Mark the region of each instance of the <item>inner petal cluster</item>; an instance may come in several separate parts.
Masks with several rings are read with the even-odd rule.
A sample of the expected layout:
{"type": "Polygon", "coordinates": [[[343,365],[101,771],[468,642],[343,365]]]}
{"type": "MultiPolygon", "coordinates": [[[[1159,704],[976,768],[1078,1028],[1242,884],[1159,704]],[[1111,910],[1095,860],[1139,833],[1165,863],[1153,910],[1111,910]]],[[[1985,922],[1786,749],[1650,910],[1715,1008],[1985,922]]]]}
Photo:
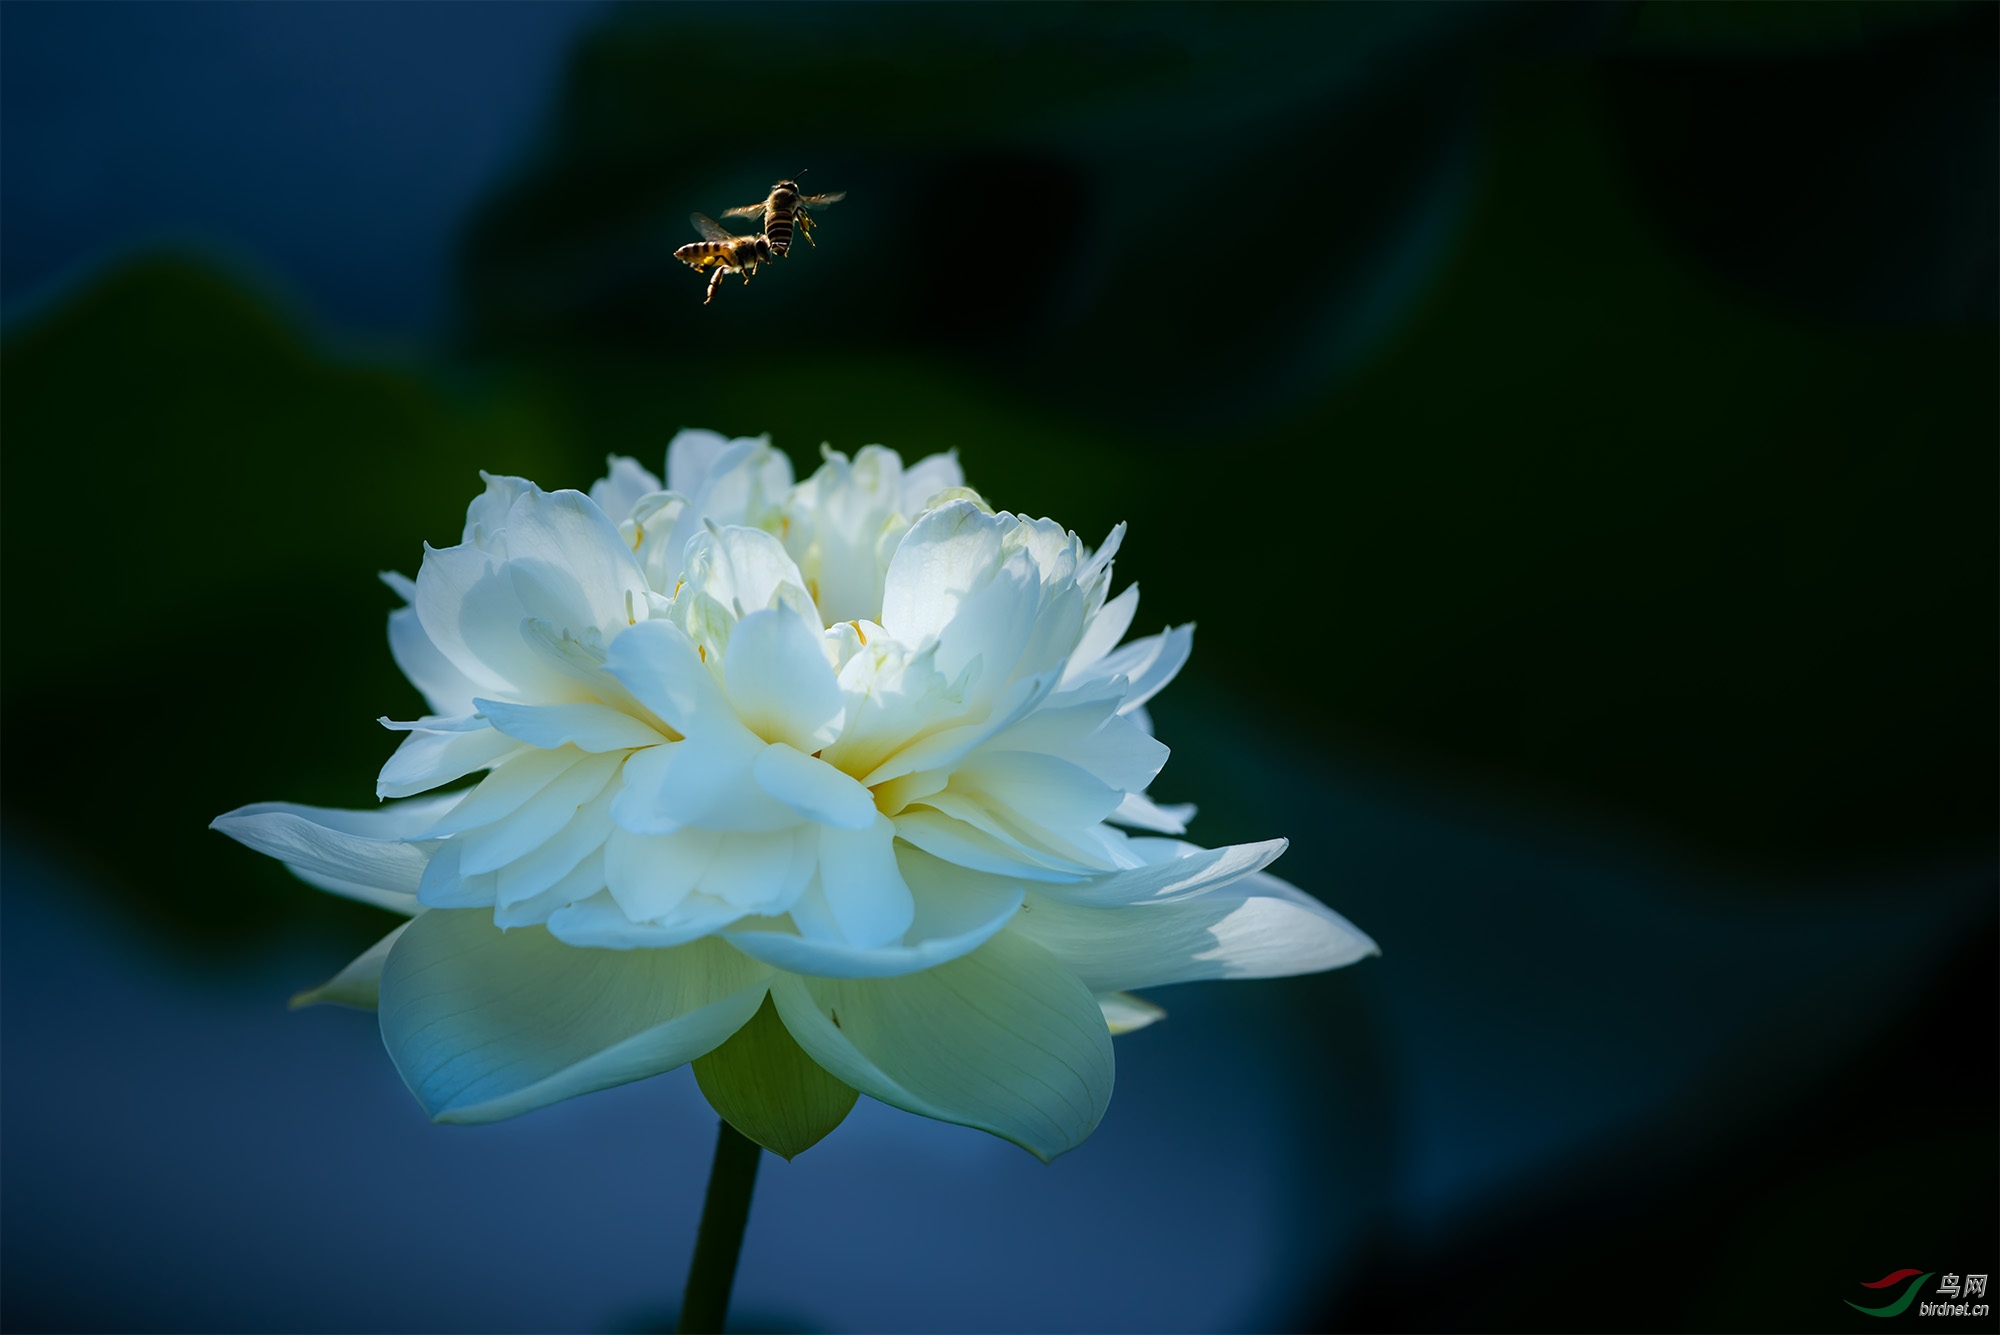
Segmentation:
{"type": "Polygon", "coordinates": [[[501,927],[541,923],[573,946],[670,946],[724,930],[744,949],[796,954],[786,937],[834,952],[934,954],[939,932],[977,944],[1020,906],[1025,882],[1057,886],[1144,863],[1112,819],[1164,829],[1143,793],[1167,755],[1144,727],[1143,702],[1179,669],[1189,637],[1174,630],[1111,653],[1131,623],[1136,591],[1107,598],[1119,530],[1095,553],[1055,523],[994,512],[968,490],[949,455],[904,468],[895,453],[872,446],[852,461],[835,453],[803,484],[767,443],[685,432],[670,451],[668,486],[622,458],[590,493],[545,492],[517,478],[489,478],[458,547],[430,550],[391,633],[399,661],[433,703],[383,772],[383,795],[418,793],[486,767],[489,774],[414,842],[437,841],[418,898],[431,907],[491,907],[501,927]]]}

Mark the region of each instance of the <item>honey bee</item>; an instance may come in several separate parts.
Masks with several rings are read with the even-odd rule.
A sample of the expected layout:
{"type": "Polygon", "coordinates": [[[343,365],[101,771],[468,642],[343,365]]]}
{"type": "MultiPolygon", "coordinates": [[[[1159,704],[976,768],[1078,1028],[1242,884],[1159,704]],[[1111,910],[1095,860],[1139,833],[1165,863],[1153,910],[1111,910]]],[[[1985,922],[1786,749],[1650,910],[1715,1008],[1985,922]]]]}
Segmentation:
{"type": "Polygon", "coordinates": [[[703,305],[710,303],[724,276],[732,273],[741,274],[746,285],[760,263],[768,262],[777,253],[765,234],[742,235],[731,232],[704,214],[697,212],[690,215],[691,223],[705,239],[682,246],[675,251],[675,257],[699,272],[709,271],[711,275],[703,305]]]}
{"type": "Polygon", "coordinates": [[[846,191],[817,195],[802,195],[795,180],[782,180],[774,185],[768,197],[760,203],[725,210],[723,217],[743,217],[763,220],[763,235],[768,238],[771,255],[783,258],[788,252],[796,220],[797,229],[813,246],[812,223],[808,209],[830,206],[845,197],[846,191]]]}

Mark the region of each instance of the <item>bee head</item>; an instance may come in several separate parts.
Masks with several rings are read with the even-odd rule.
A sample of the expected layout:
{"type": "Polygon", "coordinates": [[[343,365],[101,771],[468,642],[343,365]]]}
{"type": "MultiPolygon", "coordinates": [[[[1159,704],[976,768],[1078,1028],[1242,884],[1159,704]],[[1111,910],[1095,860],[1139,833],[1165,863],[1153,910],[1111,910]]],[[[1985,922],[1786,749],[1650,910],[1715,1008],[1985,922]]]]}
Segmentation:
{"type": "Polygon", "coordinates": [[[790,192],[795,194],[799,192],[799,188],[796,182],[791,180],[785,180],[777,183],[773,188],[774,192],[790,192]]]}

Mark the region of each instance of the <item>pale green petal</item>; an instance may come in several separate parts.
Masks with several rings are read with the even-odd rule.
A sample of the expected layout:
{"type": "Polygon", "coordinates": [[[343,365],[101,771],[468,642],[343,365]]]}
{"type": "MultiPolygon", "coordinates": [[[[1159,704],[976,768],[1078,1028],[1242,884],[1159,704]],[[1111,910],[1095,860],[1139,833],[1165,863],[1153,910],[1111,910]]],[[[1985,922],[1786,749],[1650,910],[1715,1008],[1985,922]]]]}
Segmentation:
{"type": "Polygon", "coordinates": [[[415,894],[387,890],[321,874],[296,864],[285,864],[288,871],[305,883],[328,893],[371,905],[407,917],[422,910],[415,894]]]}
{"type": "Polygon", "coordinates": [[[1087,670],[1108,655],[1128,631],[1137,609],[1139,598],[1139,585],[1131,584],[1116,598],[1104,603],[1089,621],[1075,649],[1067,660],[1063,678],[1066,685],[1080,680],[1087,670]]]}
{"type": "Polygon", "coordinates": [[[1195,804],[1159,805],[1143,793],[1127,792],[1118,808],[1107,819],[1115,824],[1170,835],[1182,835],[1196,814],[1195,804]]]}
{"type": "Polygon", "coordinates": [[[296,1009],[319,1004],[335,1004],[368,1010],[377,1010],[382,971],[392,948],[411,924],[405,922],[393,930],[324,983],[296,994],[290,999],[289,1008],[296,1009]]]}
{"type": "Polygon", "coordinates": [[[1002,539],[1019,521],[983,513],[969,502],[954,501],[923,515],[900,543],[887,570],[880,623],[901,642],[915,646],[937,635],[950,622],[964,600],[989,577],[1002,558],[1002,539]]]}
{"type": "Polygon", "coordinates": [[[481,723],[474,729],[410,727],[406,737],[379,772],[376,787],[377,798],[407,798],[500,763],[523,748],[515,740],[481,723]]]}
{"type": "Polygon", "coordinates": [[[1150,838],[1131,838],[1125,847],[1147,860],[1146,865],[1128,868],[1049,892],[1068,903],[1106,907],[1146,902],[1156,903],[1197,897],[1266,867],[1285,852],[1289,842],[1283,839],[1206,849],[1177,840],[1150,838]]]}
{"type": "Polygon", "coordinates": [[[808,756],[837,739],[845,710],[837,678],[822,649],[820,630],[788,612],[768,609],[748,612],[734,629],[724,669],[725,689],[740,720],[766,742],[783,743],[808,756]]]}
{"type": "Polygon", "coordinates": [[[647,586],[631,551],[610,518],[583,493],[568,489],[551,492],[534,491],[520,495],[509,509],[506,524],[509,576],[525,615],[548,621],[556,630],[581,639],[591,629],[601,629],[606,639],[628,625],[628,599],[643,594],[647,586]]]}
{"type": "Polygon", "coordinates": [[[1109,1101],[1113,1082],[1111,1036],[1097,1000],[1065,966],[1025,939],[1005,930],[975,952],[930,969],[899,977],[863,979],[806,978],[780,973],[770,987],[786,1027],[811,1057],[841,1080],[879,1100],[920,1115],[979,1128],[1012,1141],[1046,1161],[1079,1145],[1097,1125],[1109,1101]]]}
{"type": "Polygon", "coordinates": [[[857,1101],[857,1094],[810,1059],[787,1032],[768,995],[756,1015],[725,1043],[692,1063],[698,1084],[711,1106],[739,1133],[788,1160],[820,1141],[843,1121],[857,1101]]]}
{"type": "Polygon", "coordinates": [[[948,452],[931,455],[902,470],[900,481],[900,509],[905,515],[914,517],[921,514],[930,498],[941,492],[963,486],[965,482],[963,471],[957,460],[956,449],[948,452]]]}
{"type": "Polygon", "coordinates": [[[589,493],[591,500],[615,523],[624,520],[642,497],[661,490],[662,485],[657,477],[631,457],[607,455],[607,476],[591,486],[589,493]]]}
{"type": "Polygon", "coordinates": [[[1106,907],[1082,906],[1034,892],[1000,937],[1019,934],[1038,943],[1077,972],[1094,991],[1103,992],[1204,979],[1234,979],[1285,976],[1342,967],[1379,952],[1373,941],[1336,913],[1280,879],[1258,871],[1195,897],[1106,907]]]}
{"type": "Polygon", "coordinates": [[[747,954],[793,973],[849,978],[886,977],[928,969],[974,951],[1002,929],[1024,900],[1019,882],[980,874],[934,858],[910,846],[894,849],[897,871],[914,896],[913,919],[900,941],[868,948],[847,943],[817,886],[791,907],[797,933],[771,929],[768,925],[726,933],[725,938],[747,954]]]}
{"type": "MultiPolygon", "coordinates": [[[[462,797],[461,793],[390,804],[373,810],[351,811],[277,802],[258,803],[236,809],[213,820],[210,827],[315,878],[311,883],[327,887],[326,880],[406,896],[417,890],[430,853],[403,841],[423,832],[453,808],[462,797]]],[[[373,895],[354,895],[378,903],[373,895]]]]}
{"type": "Polygon", "coordinates": [[[553,749],[572,744],[587,752],[605,752],[655,746],[669,739],[648,724],[621,710],[596,702],[543,705],[510,704],[479,698],[473,702],[481,714],[501,733],[538,748],[553,749]]]}
{"type": "Polygon", "coordinates": [[[412,920],[392,950],[381,978],[381,1026],[386,1046],[410,1090],[435,1121],[486,1122],[511,1117],[560,1100],[666,1071],[714,1049],[756,1012],[771,970],[718,941],[704,940],[669,949],[620,951],[577,948],[558,941],[540,926],[498,930],[489,912],[439,909],[412,920]]]}
{"type": "Polygon", "coordinates": [[[1167,1013],[1163,1008],[1134,994],[1121,992],[1099,994],[1098,1001],[1110,1032],[1114,1037],[1144,1028],[1166,1017],[1167,1013]]]}

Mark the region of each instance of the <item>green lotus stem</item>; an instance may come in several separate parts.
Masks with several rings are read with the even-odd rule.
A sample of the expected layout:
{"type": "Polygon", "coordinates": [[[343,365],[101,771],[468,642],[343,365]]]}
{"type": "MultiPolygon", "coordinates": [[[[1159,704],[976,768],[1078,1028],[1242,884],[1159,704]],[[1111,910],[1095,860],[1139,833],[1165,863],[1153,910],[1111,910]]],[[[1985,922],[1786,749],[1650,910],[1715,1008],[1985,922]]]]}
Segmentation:
{"type": "Polygon", "coordinates": [[[720,1127],[696,1243],[677,1327],[681,1335],[720,1335],[724,1327],[762,1149],[723,1120],[720,1127]]]}

